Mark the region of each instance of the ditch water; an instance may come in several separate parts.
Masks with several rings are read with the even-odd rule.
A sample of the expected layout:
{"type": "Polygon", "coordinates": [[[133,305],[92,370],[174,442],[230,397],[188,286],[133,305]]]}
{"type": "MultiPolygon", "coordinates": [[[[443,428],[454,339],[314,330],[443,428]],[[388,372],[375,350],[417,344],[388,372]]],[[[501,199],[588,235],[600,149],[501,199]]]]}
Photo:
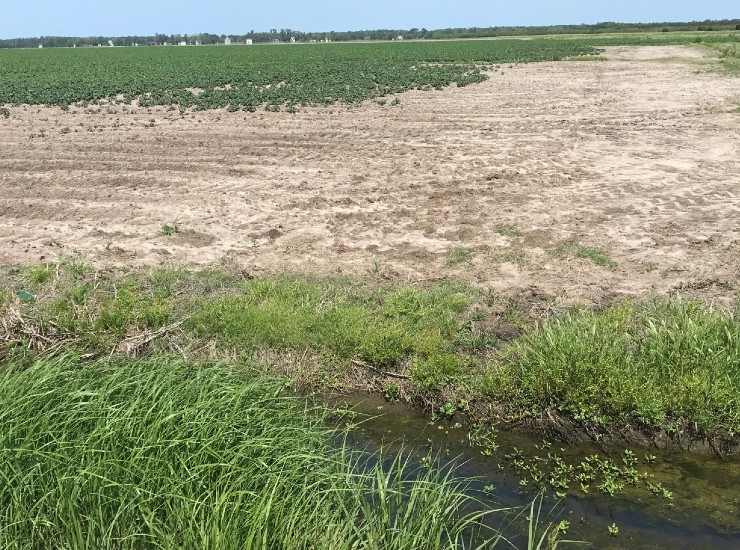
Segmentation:
{"type": "MultiPolygon", "coordinates": [[[[572,480],[564,498],[555,498],[553,489],[549,488],[542,505],[545,524],[568,520],[569,529],[562,539],[584,541],[589,544],[562,543],[557,548],[702,550],[707,549],[740,549],[740,460],[735,458],[722,461],[707,456],[682,453],[667,454],[648,449],[634,449],[635,469],[648,476],[612,496],[603,493],[594,479],[586,493],[572,480]],[[648,490],[646,481],[671,493],[673,498],[648,490]],[[609,528],[614,526],[619,530],[615,537],[609,528]]],[[[363,450],[388,456],[403,451],[420,464],[428,464],[431,456],[444,463],[454,460],[456,476],[470,482],[470,489],[479,498],[490,500],[491,508],[527,506],[540,494],[528,473],[517,466],[516,462],[538,466],[544,472],[551,471],[556,462],[576,472],[586,457],[597,455],[616,467],[624,467],[625,448],[606,453],[594,447],[568,446],[555,442],[545,442],[520,433],[499,431],[492,437],[496,444],[485,447],[471,446],[469,429],[459,424],[456,418],[432,421],[422,412],[404,404],[387,402],[381,397],[362,394],[330,400],[334,406],[345,406],[357,413],[352,422],[358,426],[352,433],[352,444],[363,450]],[[530,478],[526,486],[521,485],[523,478],[530,478]]],[[[526,538],[519,535],[524,524],[520,523],[503,531],[518,548],[526,548],[526,538]]]]}

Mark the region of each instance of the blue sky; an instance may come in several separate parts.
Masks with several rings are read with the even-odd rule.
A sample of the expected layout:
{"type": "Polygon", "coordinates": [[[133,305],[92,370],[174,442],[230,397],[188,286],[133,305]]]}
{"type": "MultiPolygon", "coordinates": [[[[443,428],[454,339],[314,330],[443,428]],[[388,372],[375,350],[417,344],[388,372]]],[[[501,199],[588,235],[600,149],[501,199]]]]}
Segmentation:
{"type": "Polygon", "coordinates": [[[510,25],[530,25],[590,23],[604,21],[677,21],[740,18],[740,2],[736,0],[622,0],[609,2],[598,0],[357,0],[272,0],[258,3],[234,0],[0,0],[0,38],[24,37],[47,35],[87,36],[96,35],[140,35],[209,32],[217,34],[242,34],[251,30],[264,31],[273,28],[289,28],[306,31],[355,30],[381,28],[429,28],[510,25]]]}

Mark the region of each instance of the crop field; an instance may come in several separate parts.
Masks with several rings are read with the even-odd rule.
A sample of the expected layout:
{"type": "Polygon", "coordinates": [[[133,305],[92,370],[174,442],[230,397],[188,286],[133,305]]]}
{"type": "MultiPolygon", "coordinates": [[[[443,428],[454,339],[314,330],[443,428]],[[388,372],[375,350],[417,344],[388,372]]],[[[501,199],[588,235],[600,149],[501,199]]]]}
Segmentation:
{"type": "Polygon", "coordinates": [[[576,42],[512,41],[493,43],[483,42],[325,45],[317,44],[294,47],[221,48],[217,47],[177,48],[61,49],[47,52],[31,50],[0,51],[0,104],[40,104],[67,107],[72,104],[107,99],[128,103],[137,99],[140,106],[173,105],[203,109],[227,107],[231,110],[252,110],[263,105],[274,109],[284,105],[292,111],[295,105],[353,103],[414,89],[440,89],[454,82],[461,86],[486,79],[477,64],[493,64],[559,60],[568,56],[593,53],[593,47],[576,42]]]}
{"type": "MultiPolygon", "coordinates": [[[[505,544],[499,529],[510,512],[493,513],[494,529],[482,532],[477,511],[513,507],[491,500],[491,490],[472,498],[454,477],[430,467],[431,457],[409,479],[406,462],[394,462],[390,471],[364,462],[325,428],[326,413],[284,396],[294,392],[374,392],[390,402],[407,401],[433,415],[433,431],[481,442],[481,455],[501,463],[492,424],[503,423],[572,443],[595,441],[612,462],[592,457],[577,464],[602,464],[597,488],[595,477],[550,459],[561,477],[531,472],[539,459],[513,459],[533,475],[517,481],[529,498],[518,501],[512,522],[533,549],[565,536],[569,521],[540,520],[532,504],[541,490],[562,499],[590,499],[590,493],[651,500],[665,519],[695,516],[693,487],[678,482],[685,475],[712,488],[702,503],[713,536],[736,543],[740,513],[730,489],[715,480],[661,466],[660,459],[641,448],[640,467],[656,467],[638,476],[635,451],[643,445],[654,451],[694,450],[723,457],[740,452],[740,73],[736,33],[658,33],[638,36],[302,45],[111,48],[0,51],[0,402],[5,403],[11,435],[0,437],[0,453],[14,465],[0,496],[5,505],[0,539],[40,548],[47,540],[71,547],[136,547],[135,538],[145,533],[147,547],[243,547],[247,538],[276,548],[343,537],[349,547],[467,547],[472,533],[505,544]],[[111,433],[154,443],[134,456],[111,433]],[[276,446],[300,458],[290,469],[265,448],[276,446]],[[293,506],[293,488],[313,504],[310,518],[293,506]],[[434,530],[417,510],[445,509],[434,530]],[[74,479],[91,487],[90,496],[64,490],[74,479]],[[60,420],[61,440],[40,411],[51,411],[60,420]],[[233,449],[207,427],[212,424],[233,435],[233,449]],[[86,528],[76,511],[86,506],[92,519],[86,528]],[[386,501],[385,517],[367,511],[386,501]],[[193,461],[174,464],[184,448],[193,461]],[[149,416],[159,403],[172,413],[149,416]],[[235,447],[256,459],[246,465],[235,447]]],[[[639,541],[639,532],[621,533],[619,543],[639,541]]],[[[609,541],[620,532],[616,523],[602,530],[609,541]]],[[[541,437],[530,447],[544,457],[541,437]]]]}

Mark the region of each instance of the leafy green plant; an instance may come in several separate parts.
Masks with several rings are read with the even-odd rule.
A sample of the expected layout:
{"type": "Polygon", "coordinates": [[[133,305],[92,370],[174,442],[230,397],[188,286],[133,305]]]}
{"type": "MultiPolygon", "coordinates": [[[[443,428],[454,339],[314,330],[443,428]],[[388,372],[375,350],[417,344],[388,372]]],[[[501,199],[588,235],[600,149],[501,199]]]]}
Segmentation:
{"type": "Polygon", "coordinates": [[[390,382],[385,385],[383,389],[383,395],[386,400],[391,401],[397,401],[401,397],[400,386],[394,382],[390,382]]]}
{"type": "Polygon", "coordinates": [[[177,222],[171,223],[166,223],[162,225],[161,231],[164,236],[171,236],[180,233],[180,228],[177,222]]]}

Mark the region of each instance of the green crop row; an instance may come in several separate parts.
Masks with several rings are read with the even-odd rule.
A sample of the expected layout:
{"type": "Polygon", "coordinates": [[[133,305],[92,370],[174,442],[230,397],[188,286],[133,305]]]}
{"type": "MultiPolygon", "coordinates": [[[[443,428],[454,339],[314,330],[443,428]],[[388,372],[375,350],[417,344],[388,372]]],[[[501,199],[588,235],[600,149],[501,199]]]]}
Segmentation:
{"type": "Polygon", "coordinates": [[[170,105],[198,109],[225,108],[250,111],[262,106],[274,109],[302,105],[325,105],[337,102],[354,103],[414,89],[440,89],[453,83],[462,86],[487,79],[482,67],[498,64],[559,60],[571,56],[593,54],[595,49],[582,41],[522,40],[352,44],[319,44],[269,47],[103,48],[28,50],[0,50],[0,105],[39,104],[65,107],[82,102],[112,100],[127,103],[137,100],[141,106],[170,105]]]}

